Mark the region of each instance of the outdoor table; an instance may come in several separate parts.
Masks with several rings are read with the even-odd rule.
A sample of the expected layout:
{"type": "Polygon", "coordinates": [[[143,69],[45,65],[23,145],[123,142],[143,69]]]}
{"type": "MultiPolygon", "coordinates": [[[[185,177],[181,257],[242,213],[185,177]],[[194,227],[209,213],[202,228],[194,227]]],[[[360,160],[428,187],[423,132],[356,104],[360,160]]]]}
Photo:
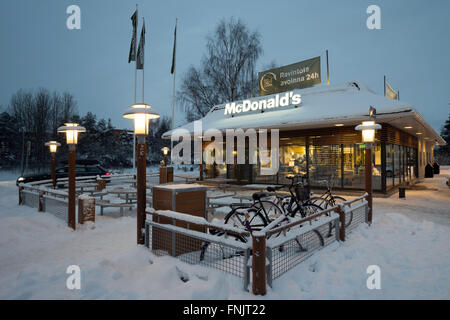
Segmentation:
{"type": "Polygon", "coordinates": [[[195,182],[197,178],[198,177],[188,174],[174,174],[175,177],[184,178],[186,183],[195,182]]]}
{"type": "MultiPolygon", "coordinates": [[[[97,188],[98,184],[97,183],[87,182],[85,183],[77,183],[76,186],[77,190],[79,188],[81,193],[84,193],[84,188],[97,188]]],[[[95,191],[97,190],[92,190],[95,191]]]]}
{"type": "Polygon", "coordinates": [[[210,182],[217,183],[217,187],[220,188],[222,184],[223,186],[223,190],[225,193],[225,190],[227,182],[231,182],[235,180],[234,179],[220,178],[210,178],[212,179],[207,179],[203,181],[206,183],[210,182]]]}
{"type": "Polygon", "coordinates": [[[246,196],[243,195],[239,196],[233,196],[233,198],[238,199],[240,202],[240,204],[243,204],[243,200],[253,201],[253,200],[252,196],[246,196]]]}
{"type": "Polygon", "coordinates": [[[225,194],[208,195],[208,191],[207,193],[207,208],[209,208],[215,203],[211,204],[210,201],[210,199],[219,199],[224,198],[231,197],[235,195],[235,193],[227,193],[229,194],[223,193],[225,194]]]}
{"type": "Polygon", "coordinates": [[[127,183],[133,184],[131,185],[134,187],[136,187],[137,183],[136,179],[128,179],[130,180],[125,180],[122,182],[127,183]]]}
{"type": "MultiPolygon", "coordinates": [[[[120,197],[121,193],[125,195],[125,203],[131,203],[131,199],[129,199],[129,195],[132,194],[137,194],[137,190],[136,189],[128,188],[115,188],[117,189],[108,190],[108,193],[112,194],[116,194],[120,197]]],[[[128,209],[131,210],[131,207],[128,209]]]]}

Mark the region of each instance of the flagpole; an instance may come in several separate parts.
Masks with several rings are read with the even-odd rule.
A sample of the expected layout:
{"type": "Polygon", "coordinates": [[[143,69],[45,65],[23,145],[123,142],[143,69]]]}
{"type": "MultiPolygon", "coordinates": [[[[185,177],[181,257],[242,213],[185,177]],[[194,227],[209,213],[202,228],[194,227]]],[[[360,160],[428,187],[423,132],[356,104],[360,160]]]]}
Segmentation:
{"type": "Polygon", "coordinates": [[[326,58],[327,74],[327,85],[331,84],[330,83],[329,70],[328,50],[327,49],[326,52],[326,58]]]}
{"type": "MultiPolygon", "coordinates": [[[[145,64],[143,60],[142,71],[142,103],[145,103],[144,94],[144,72],[145,64]]],[[[140,41],[144,41],[143,44],[144,47],[145,45],[145,39],[141,39],[140,41]]],[[[145,25],[145,21],[143,16],[143,28],[145,25]]],[[[145,59],[145,55],[144,53],[143,59],[145,59]]],[[[144,51],[144,48],[141,49],[144,51]]],[[[143,36],[145,37],[145,33],[143,36]]]]}
{"type": "MultiPolygon", "coordinates": [[[[176,76],[176,39],[175,37],[174,40],[174,55],[173,59],[174,59],[173,81],[172,98],[172,117],[171,130],[174,130],[174,114],[175,100],[175,96],[176,76]]],[[[171,152],[173,149],[173,141],[171,138],[171,152]]],[[[175,30],[177,30],[177,23],[178,19],[176,17],[176,23],[175,30]]],[[[171,158],[170,160],[172,165],[172,157],[170,157],[171,158]]],[[[176,33],[175,36],[176,37],[176,33]]]]}
{"type": "Polygon", "coordinates": [[[384,95],[386,98],[386,77],[384,74],[384,95]]]}
{"type": "MultiPolygon", "coordinates": [[[[134,102],[136,105],[137,95],[137,49],[135,49],[135,79],[134,98],[134,102]]],[[[133,134],[133,171],[135,174],[136,166],[136,141],[136,137],[134,133],[133,134]]],[[[137,43],[137,30],[139,30],[138,27],[138,4],[136,4],[136,45],[137,43]]]]}

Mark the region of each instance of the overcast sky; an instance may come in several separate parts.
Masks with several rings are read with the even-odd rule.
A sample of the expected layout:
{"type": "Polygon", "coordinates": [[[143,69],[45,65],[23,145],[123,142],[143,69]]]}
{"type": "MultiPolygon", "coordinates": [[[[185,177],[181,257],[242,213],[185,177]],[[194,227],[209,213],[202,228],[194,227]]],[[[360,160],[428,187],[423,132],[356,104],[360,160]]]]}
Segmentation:
{"type": "MultiPolygon", "coordinates": [[[[160,0],[156,1],[138,1],[140,17],[145,16],[147,29],[145,71],[145,100],[163,115],[171,116],[172,77],[170,73],[175,18],[180,19],[177,34],[177,85],[190,65],[198,65],[205,50],[205,37],[213,31],[219,20],[232,17],[241,18],[251,30],[258,30],[261,34],[264,53],[257,66],[258,71],[273,60],[280,66],[323,55],[328,48],[330,57],[331,83],[359,80],[378,93],[383,94],[383,74],[399,93],[401,100],[413,104],[430,124],[438,131],[449,115],[450,90],[450,0],[419,1],[405,0],[341,0],[288,1],[248,0],[192,0],[186,1],[160,0]],[[368,30],[366,26],[366,9],[371,3],[381,6],[381,30],[368,30]]],[[[34,89],[41,87],[62,92],[66,90],[73,93],[78,102],[78,111],[82,115],[91,110],[100,118],[111,118],[115,127],[131,128],[131,120],[122,119],[122,112],[134,101],[134,65],[127,62],[132,29],[130,17],[135,9],[136,1],[112,0],[39,0],[1,0],[0,5],[0,105],[7,105],[12,94],[21,88],[34,89]],[[81,30],[68,30],[66,26],[66,8],[74,3],[81,8],[81,30]]],[[[181,124],[186,120],[179,109],[176,114],[176,124],[181,124]]],[[[325,69],[322,69],[322,79],[326,79],[325,69]]]]}

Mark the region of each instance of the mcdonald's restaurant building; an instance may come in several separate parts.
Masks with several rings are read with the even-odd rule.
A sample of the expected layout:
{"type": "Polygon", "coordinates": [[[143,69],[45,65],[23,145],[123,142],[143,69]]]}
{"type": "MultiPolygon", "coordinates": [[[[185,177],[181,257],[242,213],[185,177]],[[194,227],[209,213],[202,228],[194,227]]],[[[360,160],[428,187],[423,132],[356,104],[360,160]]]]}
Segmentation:
{"type": "MultiPolygon", "coordinates": [[[[373,190],[385,193],[399,185],[424,177],[426,163],[434,163],[433,152],[434,146],[445,145],[445,141],[439,135],[424,119],[413,105],[376,94],[358,81],[332,85],[322,85],[248,99],[248,100],[214,106],[202,120],[203,133],[209,129],[217,129],[223,132],[224,150],[226,142],[225,129],[269,129],[279,129],[279,171],[273,175],[261,175],[259,157],[257,164],[223,164],[205,165],[203,174],[205,179],[220,177],[230,179],[240,184],[288,184],[286,176],[290,174],[306,173],[312,187],[323,187],[323,181],[334,177],[334,188],[361,190],[365,188],[365,160],[361,132],[355,131],[355,126],[368,119],[369,106],[376,107],[376,122],[383,127],[376,132],[373,150],[373,190]]],[[[194,122],[181,126],[194,135],[194,122]]],[[[163,138],[170,138],[172,131],[164,133],[163,138]]],[[[246,158],[248,161],[248,141],[246,147],[246,158]]],[[[202,142],[204,147],[211,142],[202,142]]]]}

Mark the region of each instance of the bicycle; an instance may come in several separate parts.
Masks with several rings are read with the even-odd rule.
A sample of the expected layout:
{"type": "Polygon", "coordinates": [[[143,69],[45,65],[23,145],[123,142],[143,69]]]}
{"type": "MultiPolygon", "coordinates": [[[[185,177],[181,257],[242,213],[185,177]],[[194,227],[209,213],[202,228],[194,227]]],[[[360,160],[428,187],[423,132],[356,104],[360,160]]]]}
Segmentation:
{"type": "MultiPolygon", "coordinates": [[[[340,196],[333,195],[332,193],[332,189],[334,185],[335,179],[335,175],[332,175],[331,179],[327,181],[326,187],[326,191],[319,196],[311,197],[310,200],[311,202],[320,206],[325,209],[331,208],[336,206],[347,201],[346,199],[340,196]]],[[[351,223],[353,218],[353,214],[351,211],[348,221],[346,221],[345,226],[348,227],[351,223]]]]}
{"type": "MultiPolygon", "coordinates": [[[[324,210],[319,206],[303,199],[304,196],[302,192],[305,183],[295,182],[296,176],[290,176],[291,182],[289,188],[290,196],[276,196],[278,203],[268,200],[263,200],[271,195],[263,192],[257,192],[252,195],[253,203],[248,206],[244,206],[240,205],[236,207],[231,206],[232,210],[225,216],[224,223],[239,228],[245,229],[251,234],[255,231],[260,231],[275,219],[282,215],[287,216],[285,221],[289,221],[288,217],[292,217],[299,216],[303,218],[324,210]],[[282,210],[277,204],[282,203],[282,210]]],[[[210,230],[211,234],[220,236],[225,235],[233,237],[238,241],[247,242],[245,237],[234,235],[230,235],[223,231],[210,230]]],[[[200,261],[203,260],[205,252],[209,246],[209,242],[204,242],[201,247],[200,261]]],[[[319,237],[323,243],[322,235],[318,234],[319,237]]],[[[304,250],[300,243],[298,243],[301,249],[304,250]]],[[[309,195],[309,188],[306,189],[309,195]]]]}
{"type": "MultiPolygon", "coordinates": [[[[304,181],[304,176],[289,176],[291,183],[289,187],[289,195],[275,195],[275,201],[271,200],[262,200],[270,198],[271,195],[264,192],[257,192],[252,195],[253,203],[249,206],[240,206],[231,210],[225,218],[225,225],[234,219],[234,226],[248,229],[249,232],[254,231],[258,231],[280,216],[283,215],[294,217],[298,216],[304,218],[324,209],[320,206],[309,201],[309,187],[304,181]],[[243,220],[244,214],[248,214],[248,226],[244,225],[243,220]],[[296,181],[299,177],[303,180],[300,182],[296,181]]],[[[271,187],[267,188],[268,191],[275,191],[280,189],[285,186],[271,187]]]]}

